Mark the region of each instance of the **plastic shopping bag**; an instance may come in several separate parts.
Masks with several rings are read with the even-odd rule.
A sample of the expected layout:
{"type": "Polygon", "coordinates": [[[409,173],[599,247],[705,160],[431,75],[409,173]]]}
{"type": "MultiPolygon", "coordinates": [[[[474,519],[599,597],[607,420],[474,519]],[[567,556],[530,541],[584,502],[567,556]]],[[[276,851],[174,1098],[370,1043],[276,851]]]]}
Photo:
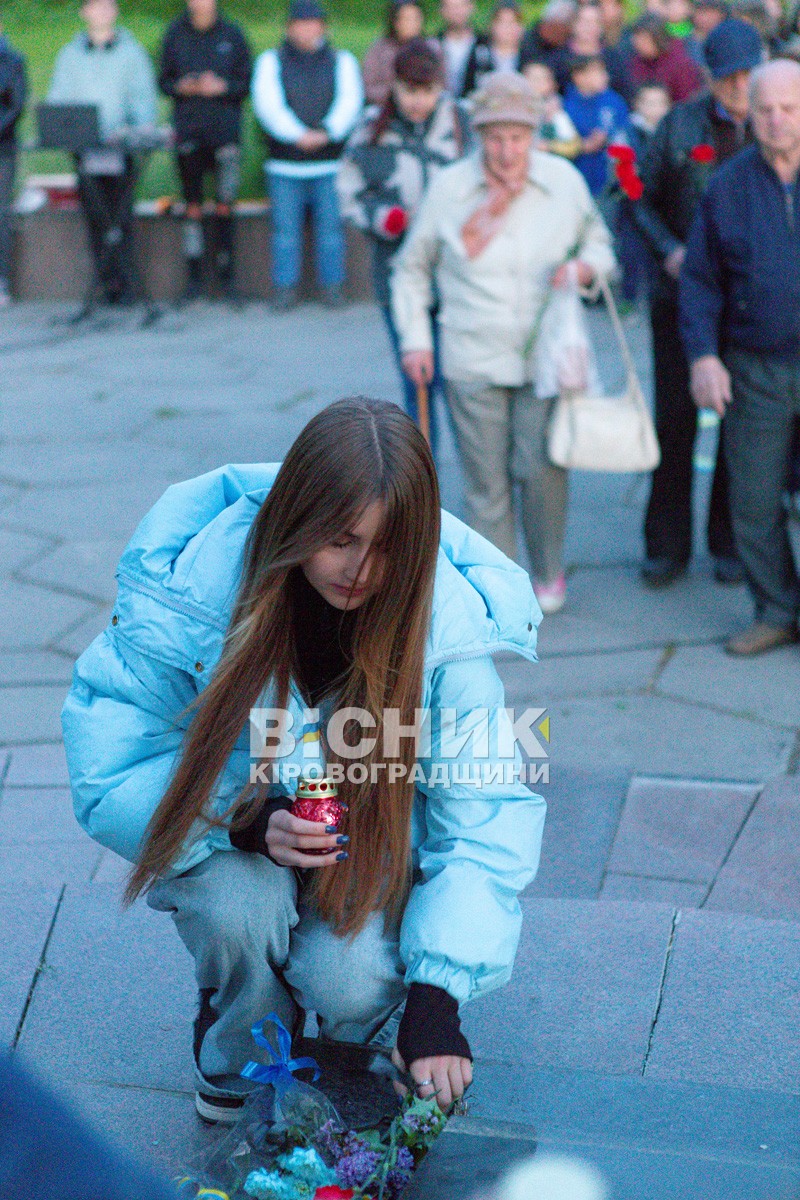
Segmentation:
{"type": "Polygon", "coordinates": [[[567,279],[564,285],[552,289],[546,301],[539,326],[534,349],[534,365],[533,376],[536,393],[539,398],[549,398],[558,395],[584,393],[600,394],[601,389],[594,353],[590,342],[577,279],[577,264],[571,260],[566,266],[567,279]]]}
{"type": "Polygon", "coordinates": [[[248,1179],[271,1171],[282,1157],[297,1147],[314,1147],[324,1126],[328,1132],[344,1130],[337,1111],[324,1094],[310,1084],[295,1078],[293,1072],[306,1068],[313,1069],[315,1081],[321,1072],[312,1058],[291,1058],[291,1036],[276,1014],[271,1014],[251,1029],[256,1045],[266,1051],[267,1063],[252,1061],[246,1064],[241,1074],[259,1085],[249,1095],[235,1124],[218,1140],[190,1163],[179,1183],[179,1198],[193,1200],[197,1197],[229,1200],[254,1193],[245,1190],[248,1179]],[[272,1022],[276,1030],[276,1044],[271,1043],[263,1032],[265,1022],[272,1022]]]}

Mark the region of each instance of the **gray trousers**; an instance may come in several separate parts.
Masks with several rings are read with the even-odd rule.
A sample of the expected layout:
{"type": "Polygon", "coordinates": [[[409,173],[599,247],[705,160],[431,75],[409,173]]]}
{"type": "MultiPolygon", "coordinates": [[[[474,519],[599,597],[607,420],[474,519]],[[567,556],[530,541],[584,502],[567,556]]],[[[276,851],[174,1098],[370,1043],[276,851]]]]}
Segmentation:
{"type": "Polygon", "coordinates": [[[11,259],[12,213],[13,192],[15,169],[15,155],[4,155],[0,152],[0,284],[8,285],[10,279],[11,259]]]}
{"type": "Polygon", "coordinates": [[[546,446],[547,426],[555,399],[537,400],[531,386],[509,387],[447,381],[446,391],[466,480],[465,504],[467,522],[513,560],[518,558],[514,498],[515,483],[519,485],[522,526],[533,575],[538,582],[552,583],[562,571],[568,488],[568,472],[550,463],[546,446]]]}
{"type": "Polygon", "coordinates": [[[375,915],[355,938],[341,938],[301,901],[294,872],[260,855],[235,851],[218,851],[185,874],[156,884],[147,895],[150,907],[171,913],[179,935],[194,959],[198,989],[213,989],[211,1004],[218,1017],[203,1037],[196,1064],[198,1085],[209,1095],[231,1096],[247,1092],[254,1085],[238,1076],[244,1064],[257,1053],[250,1026],[274,1011],[291,1032],[298,1009],[316,1012],[322,1038],[384,1045],[388,1031],[394,1032],[396,1011],[405,999],[404,968],[400,960],[396,936],[385,933],[382,915],[375,915]]]}
{"type": "Polygon", "coordinates": [[[738,350],[730,350],[725,359],[731,373],[733,398],[726,415],[725,449],[729,468],[732,519],[736,545],[754,601],[757,618],[777,627],[796,627],[800,598],[800,591],[789,544],[783,497],[786,488],[795,414],[800,414],[800,362],[738,350]]]}

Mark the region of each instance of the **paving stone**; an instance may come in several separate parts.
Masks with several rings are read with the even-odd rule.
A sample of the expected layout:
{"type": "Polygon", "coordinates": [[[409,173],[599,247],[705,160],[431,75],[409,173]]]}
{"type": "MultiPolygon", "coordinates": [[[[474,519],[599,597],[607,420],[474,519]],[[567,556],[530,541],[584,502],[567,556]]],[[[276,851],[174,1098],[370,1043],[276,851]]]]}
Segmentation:
{"type": "Polygon", "coordinates": [[[89,842],[88,837],[78,824],[74,815],[70,790],[66,788],[38,789],[6,786],[0,793],[0,845],[15,845],[20,843],[59,842],[89,842]]]}
{"type": "Polygon", "coordinates": [[[596,652],[600,646],[606,651],[698,642],[723,640],[753,620],[751,606],[744,589],[720,587],[698,572],[693,572],[669,588],[658,591],[648,590],[641,584],[637,568],[601,568],[578,569],[568,577],[569,601],[563,612],[543,621],[540,632],[542,654],[596,652]]]}
{"type": "Polygon", "coordinates": [[[533,1155],[536,1149],[536,1141],[533,1136],[510,1136],[504,1131],[497,1135],[470,1132],[469,1119],[452,1118],[448,1125],[416,1172],[409,1186],[403,1193],[404,1200],[447,1200],[464,1194],[465,1186],[470,1194],[487,1194],[503,1173],[533,1155]]]}
{"type": "Polygon", "coordinates": [[[582,1068],[624,1074],[642,1071],[672,924],[673,910],[668,906],[525,898],[522,939],[511,984],[471,1003],[465,1010],[464,1028],[477,1062],[514,1062],[518,1069],[582,1068]]]}
{"type": "Polygon", "coordinates": [[[47,956],[48,971],[41,977],[23,1030],[22,1045],[31,1061],[47,1065],[51,1078],[60,1081],[151,1088],[168,1092],[192,1090],[191,1027],[196,1001],[190,958],[180,942],[168,916],[153,912],[140,902],[125,914],[120,910],[119,887],[94,885],[68,888],[47,956]]]}
{"type": "Polygon", "coordinates": [[[61,636],[55,644],[55,648],[62,653],[71,655],[76,660],[96,637],[106,629],[109,623],[112,612],[112,605],[104,604],[95,608],[91,613],[61,636]]]}
{"type": "MultiPolygon", "coordinates": [[[[83,398],[88,391],[79,368],[64,370],[60,377],[48,380],[38,365],[36,380],[36,403],[32,405],[29,393],[15,400],[5,396],[0,412],[0,440],[4,442],[73,442],[79,430],[81,442],[112,439],[129,440],[143,421],[137,405],[128,410],[108,402],[108,392],[103,393],[105,399],[93,402],[83,398]],[[70,394],[70,404],[64,403],[66,389],[70,394]]],[[[95,387],[95,395],[99,395],[103,388],[95,387]]]]}
{"type": "MultiPolygon", "coordinates": [[[[30,444],[22,443],[0,446],[0,476],[38,487],[60,485],[72,487],[78,484],[95,482],[105,484],[111,479],[127,477],[131,469],[131,445],[125,438],[106,444],[75,442],[71,444],[30,444]]],[[[152,450],[148,456],[140,456],[136,463],[136,473],[181,478],[192,455],[184,451],[152,450]]]]}
{"type": "Polygon", "coordinates": [[[600,897],[605,900],[621,900],[644,901],[669,904],[680,909],[687,907],[699,908],[702,904],[708,889],[705,884],[696,884],[668,879],[653,878],[609,872],[604,879],[600,892],[600,897]]]}
{"type": "Polygon", "coordinates": [[[539,703],[546,706],[554,700],[588,695],[617,694],[641,691],[648,687],[655,675],[664,653],[660,650],[614,652],[609,654],[555,655],[544,657],[534,664],[517,657],[496,662],[505,687],[507,704],[514,705],[539,703]]]}
{"type": "Polygon", "coordinates": [[[760,796],[728,859],[716,879],[707,902],[706,908],[746,913],[763,917],[800,919],[800,861],[797,850],[800,839],[800,784],[796,776],[766,786],[760,796]]]}
{"type": "Polygon", "coordinates": [[[800,1044],[796,1036],[800,1013],[800,923],[761,920],[754,917],[686,910],[678,924],[646,1075],[654,1079],[683,1079],[796,1093],[800,1092],[800,1044]]]}
{"type": "Polygon", "coordinates": [[[550,706],[551,726],[551,774],[561,767],[585,767],[587,763],[643,775],[690,777],[759,783],[782,773],[790,759],[795,735],[772,726],[764,726],[723,713],[716,713],[661,696],[635,696],[604,699],[582,698],[555,702],[550,706]]]}
{"type": "Polygon", "coordinates": [[[9,1046],[15,1037],[39,963],[59,898],[60,890],[52,881],[38,886],[21,886],[4,878],[0,890],[0,941],[4,947],[0,960],[0,1046],[9,1046]]]}
{"type": "Polygon", "coordinates": [[[732,712],[752,720],[765,720],[796,728],[800,725],[800,654],[794,646],[782,648],[770,654],[745,661],[726,654],[720,645],[679,647],[658,680],[657,692],[732,712]]]}
{"type": "Polygon", "coordinates": [[[33,686],[0,686],[0,743],[8,744],[54,740],[61,735],[60,713],[66,692],[64,685],[51,687],[33,686]]]}
{"type": "Polygon", "coordinates": [[[721,866],[758,794],[758,787],[723,785],[701,781],[637,778],[632,781],[609,862],[609,871],[710,884],[721,866]]]}
{"type": "Polygon", "coordinates": [[[796,1200],[800,1183],[800,1171],[792,1168],[728,1161],[709,1160],[702,1152],[696,1155],[665,1155],[656,1148],[649,1150],[631,1149],[626,1147],[541,1140],[540,1154],[567,1155],[594,1168],[604,1180],[614,1200],[686,1200],[688,1183],[692,1195],[708,1200],[796,1200]]]}
{"type": "Polygon", "coordinates": [[[63,787],[69,785],[69,777],[63,745],[59,739],[58,743],[10,747],[10,763],[5,779],[5,786],[40,787],[63,787]]]}
{"type": "Polygon", "coordinates": [[[141,1160],[161,1171],[170,1179],[174,1179],[180,1171],[194,1156],[213,1144],[222,1136],[219,1129],[203,1125],[196,1116],[192,1092],[156,1090],[134,1087],[116,1087],[73,1082],[60,1088],[65,1100],[73,1105],[103,1134],[128,1150],[141,1160]]]}
{"type": "Polygon", "coordinates": [[[172,481],[169,477],[159,478],[141,474],[132,469],[125,477],[107,483],[54,488],[44,487],[29,491],[6,507],[3,514],[5,526],[57,537],[68,527],[73,537],[86,540],[103,539],[119,539],[127,541],[141,518],[163,493],[172,481]]]}
{"type": "Polygon", "coordinates": [[[99,885],[117,884],[120,895],[131,868],[131,864],[112,851],[106,850],[102,857],[93,877],[92,882],[99,885]]]}
{"type": "Polygon", "coordinates": [[[72,676],[72,659],[49,651],[40,651],[30,650],[23,652],[3,652],[0,656],[0,685],[24,683],[57,684],[68,685],[72,676]]]}
{"type": "Polygon", "coordinates": [[[48,539],[38,538],[19,532],[13,532],[0,527],[0,574],[8,574],[33,560],[47,550],[51,543],[48,539]]]}
{"type": "Polygon", "coordinates": [[[126,544],[126,539],[101,540],[73,542],[59,547],[46,556],[39,558],[35,564],[21,574],[26,580],[111,603],[115,600],[117,588],[114,576],[117,564],[126,544]]]}
{"type": "Polygon", "coordinates": [[[7,881],[30,886],[48,887],[54,884],[88,884],[93,877],[101,856],[101,849],[86,836],[83,840],[44,840],[34,843],[0,844],[0,877],[7,881]]]}
{"type": "MultiPolygon", "coordinates": [[[[800,1165],[800,1097],[783,1092],[633,1076],[608,1075],[586,1071],[520,1069],[520,1064],[486,1062],[479,1063],[470,1095],[469,1114],[476,1123],[502,1122],[534,1129],[540,1141],[592,1144],[610,1144],[678,1156],[692,1154],[717,1162],[724,1161],[796,1168],[800,1165]]],[[[652,1198],[660,1200],[660,1193],[654,1189],[652,1198]]]]}
{"type": "Polygon", "coordinates": [[[627,773],[616,773],[600,768],[590,770],[564,767],[555,763],[548,786],[535,785],[548,804],[539,871],[527,894],[539,896],[593,898],[598,895],[629,781],[627,773]]]}
{"type": "Polygon", "coordinates": [[[44,648],[86,615],[90,608],[85,600],[53,593],[41,587],[6,579],[0,581],[0,648],[14,650],[23,648],[40,649],[44,648]]]}

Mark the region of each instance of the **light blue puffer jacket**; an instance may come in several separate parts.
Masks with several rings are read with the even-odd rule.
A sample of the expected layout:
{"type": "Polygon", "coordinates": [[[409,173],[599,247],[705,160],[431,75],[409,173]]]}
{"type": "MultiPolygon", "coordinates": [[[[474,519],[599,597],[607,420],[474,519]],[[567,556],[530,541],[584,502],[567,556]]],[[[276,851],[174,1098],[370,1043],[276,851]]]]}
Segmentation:
{"type": "MultiPolygon", "coordinates": [[[[78,660],[62,717],[76,816],[91,837],[130,860],[135,859],[149,820],[166,789],[187,722],[177,717],[208,682],[220,655],[240,577],[242,554],[247,532],[278,471],[278,465],[228,466],[170,488],[138,527],[118,566],[119,592],[110,625],[78,660]]],[[[545,802],[517,781],[483,786],[426,784],[418,786],[412,821],[415,880],[402,921],[400,943],[408,981],[438,985],[462,1002],[509,979],[522,922],[517,895],[533,878],[538,866],[545,802]]],[[[491,659],[492,652],[510,650],[535,660],[536,628],[541,616],[526,573],[460,521],[444,513],[425,669],[423,707],[456,709],[459,729],[474,708],[503,709],[503,688],[491,659]]],[[[246,783],[250,770],[248,730],[244,731],[221,777],[213,802],[216,811],[225,811],[246,783]]],[[[201,827],[175,866],[175,873],[186,870],[217,850],[231,849],[227,830],[201,827]]],[[[436,722],[429,761],[420,763],[428,782],[438,754],[436,722]]],[[[468,768],[476,759],[472,738],[454,761],[468,768]]],[[[295,729],[302,725],[301,699],[293,690],[295,729]]]]}

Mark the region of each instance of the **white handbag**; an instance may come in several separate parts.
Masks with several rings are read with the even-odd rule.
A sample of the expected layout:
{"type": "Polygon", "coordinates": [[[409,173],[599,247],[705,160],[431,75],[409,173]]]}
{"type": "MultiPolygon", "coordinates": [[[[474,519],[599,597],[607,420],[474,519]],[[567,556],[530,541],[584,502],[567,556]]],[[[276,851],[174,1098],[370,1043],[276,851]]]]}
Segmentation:
{"type": "Polygon", "coordinates": [[[653,470],[660,461],[660,450],[653,422],[642,391],[613,296],[607,281],[601,277],[599,283],[612,323],[626,369],[627,383],[623,393],[612,396],[582,392],[569,392],[559,395],[553,410],[548,428],[547,445],[549,458],[554,464],[569,469],[615,472],[643,472],[653,470]]]}

